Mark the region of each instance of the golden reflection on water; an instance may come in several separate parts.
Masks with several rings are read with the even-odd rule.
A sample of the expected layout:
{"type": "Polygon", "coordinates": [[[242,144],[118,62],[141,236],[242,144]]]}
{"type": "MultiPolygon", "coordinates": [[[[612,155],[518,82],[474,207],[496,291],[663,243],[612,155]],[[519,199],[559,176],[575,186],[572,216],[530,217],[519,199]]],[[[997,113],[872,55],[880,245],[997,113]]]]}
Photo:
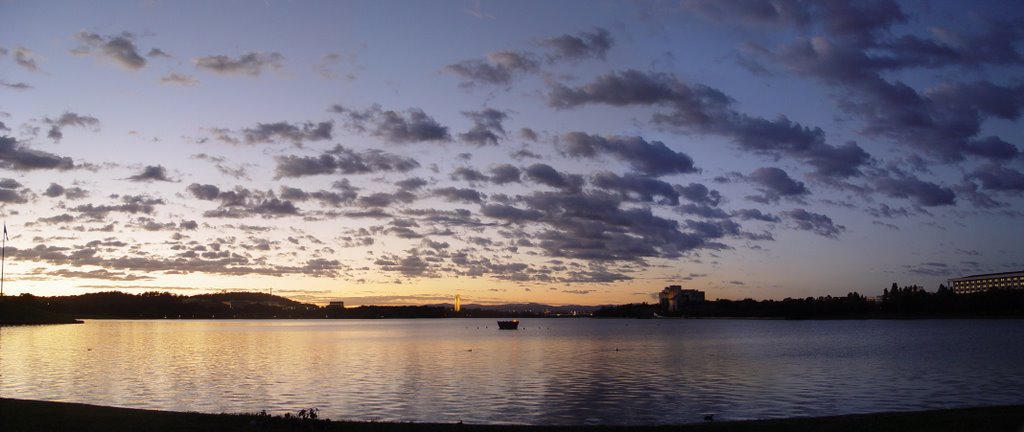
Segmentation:
{"type": "Polygon", "coordinates": [[[718,413],[715,419],[760,418],[1011,403],[1024,403],[1023,347],[1008,339],[1024,330],[1024,320],[902,322],[898,321],[774,322],[705,320],[666,321],[561,319],[524,320],[520,331],[497,331],[495,320],[448,320],[146,321],[88,321],[85,325],[0,327],[0,396],[170,410],[213,412],[284,412],[317,406],[324,417],[343,419],[497,423],[628,424],[698,422],[704,413],[718,413]]]}

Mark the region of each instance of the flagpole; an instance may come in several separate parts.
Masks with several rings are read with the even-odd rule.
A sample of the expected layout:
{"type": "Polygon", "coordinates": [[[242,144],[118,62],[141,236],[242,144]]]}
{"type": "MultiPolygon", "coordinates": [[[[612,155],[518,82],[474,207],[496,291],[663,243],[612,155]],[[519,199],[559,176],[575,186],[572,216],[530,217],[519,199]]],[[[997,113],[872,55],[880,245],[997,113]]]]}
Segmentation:
{"type": "Polygon", "coordinates": [[[7,231],[6,224],[4,221],[3,228],[3,232],[2,241],[0,241],[0,297],[4,296],[3,291],[4,270],[5,258],[5,245],[7,237],[7,231]]]}

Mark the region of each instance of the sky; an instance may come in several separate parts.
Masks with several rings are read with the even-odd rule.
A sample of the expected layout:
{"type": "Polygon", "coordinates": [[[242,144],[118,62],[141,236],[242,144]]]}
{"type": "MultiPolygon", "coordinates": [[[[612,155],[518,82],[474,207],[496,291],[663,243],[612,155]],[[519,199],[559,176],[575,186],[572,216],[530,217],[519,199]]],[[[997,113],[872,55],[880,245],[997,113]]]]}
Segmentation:
{"type": "Polygon", "coordinates": [[[668,284],[703,290],[709,299],[775,299],[879,293],[893,282],[934,290],[952,276],[1024,270],[1024,7],[1016,2],[729,0],[639,1],[36,1],[0,0],[0,212],[6,224],[4,294],[69,295],[101,291],[197,293],[255,289],[317,304],[340,299],[348,304],[441,304],[459,293],[464,303],[615,304],[650,301],[668,284]]]}

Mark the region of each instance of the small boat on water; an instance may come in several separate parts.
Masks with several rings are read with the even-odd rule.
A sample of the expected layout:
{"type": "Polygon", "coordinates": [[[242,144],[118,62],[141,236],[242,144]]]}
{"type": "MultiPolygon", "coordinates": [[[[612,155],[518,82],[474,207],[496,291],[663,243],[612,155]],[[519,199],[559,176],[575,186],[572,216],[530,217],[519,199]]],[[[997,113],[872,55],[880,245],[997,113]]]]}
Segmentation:
{"type": "Polygon", "coordinates": [[[509,320],[507,321],[498,321],[498,326],[500,330],[518,330],[519,320],[509,320]]]}

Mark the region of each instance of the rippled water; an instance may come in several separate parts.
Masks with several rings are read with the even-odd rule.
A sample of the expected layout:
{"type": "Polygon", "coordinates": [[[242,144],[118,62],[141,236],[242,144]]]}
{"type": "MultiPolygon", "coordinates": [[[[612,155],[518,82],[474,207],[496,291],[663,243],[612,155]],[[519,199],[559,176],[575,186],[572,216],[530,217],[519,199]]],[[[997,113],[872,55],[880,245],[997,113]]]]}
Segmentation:
{"type": "Polygon", "coordinates": [[[819,321],[525,319],[519,331],[497,331],[494,320],[432,319],[426,320],[252,321],[88,321],[85,325],[0,327],[0,396],[155,409],[212,412],[283,412],[318,406],[322,417],[337,419],[488,423],[557,424],[663,424],[701,421],[704,413],[716,413],[716,419],[748,419],[1024,403],[1024,320],[819,321]]]}

